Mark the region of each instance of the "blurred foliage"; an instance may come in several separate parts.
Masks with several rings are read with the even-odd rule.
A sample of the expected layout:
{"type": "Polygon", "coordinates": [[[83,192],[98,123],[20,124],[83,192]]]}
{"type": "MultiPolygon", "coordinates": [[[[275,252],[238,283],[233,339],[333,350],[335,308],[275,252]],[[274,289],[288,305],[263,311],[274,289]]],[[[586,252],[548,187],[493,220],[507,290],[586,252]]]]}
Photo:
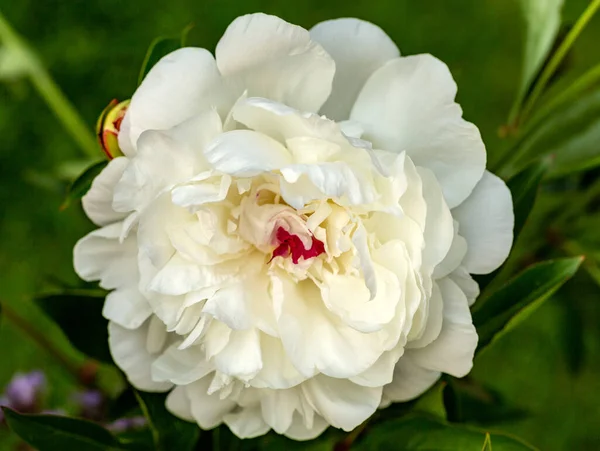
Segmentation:
{"type": "MultiPolygon", "coordinates": [[[[441,420],[416,418],[377,420],[353,437],[357,449],[382,449],[389,429],[401,430],[411,421],[436,432],[448,427],[458,431],[456,440],[477,440],[476,449],[520,449],[501,445],[511,438],[493,431],[515,434],[543,450],[600,450],[600,438],[593,426],[600,423],[600,270],[597,263],[600,259],[600,152],[598,122],[600,15],[594,17],[559,64],[541,96],[528,124],[507,126],[509,113],[528,96],[541,68],[547,67],[547,51],[569,32],[589,2],[585,0],[565,0],[559,26],[552,11],[536,9],[543,0],[439,0],[321,1],[289,2],[262,0],[85,1],[81,0],[0,0],[0,11],[38,54],[43,65],[82,115],[90,131],[99,113],[112,98],[127,99],[135,89],[148,46],[158,36],[174,36],[193,23],[186,42],[212,49],[231,20],[242,13],[265,11],[306,27],[331,17],[354,16],[379,24],[399,46],[403,54],[431,53],[448,63],[459,87],[458,97],[467,118],[477,124],[487,145],[489,166],[507,177],[541,156],[555,156],[522,233],[506,266],[488,287],[485,296],[529,264],[547,259],[586,254],[583,270],[540,307],[478,355],[471,375],[463,381],[450,381],[443,394],[449,421],[466,424],[449,426],[441,420]]],[[[123,385],[117,372],[102,366],[97,378],[89,382],[81,372],[89,362],[33,301],[38,293],[79,284],[71,266],[71,251],[76,240],[92,228],[75,201],[69,209],[59,210],[74,175],[89,164],[70,134],[63,129],[29,81],[19,76],[28,69],[20,58],[7,65],[7,52],[0,46],[0,70],[6,71],[0,87],[0,300],[5,305],[0,328],[0,386],[4,386],[15,372],[43,368],[49,379],[48,405],[72,409],[68,404],[69,394],[83,383],[94,383],[114,395],[123,385]],[[48,350],[55,350],[70,362],[67,366],[48,350]],[[39,334],[23,333],[28,325],[39,334]]],[[[248,441],[239,449],[331,449],[333,443],[347,443],[340,431],[329,431],[308,448],[270,434],[262,442],[248,441]]],[[[224,427],[210,437],[214,449],[227,449],[235,441],[224,427]]],[[[0,430],[0,449],[11,449],[17,439],[4,429],[0,430]]],[[[532,205],[529,178],[524,176],[523,216],[532,205]]],[[[469,449],[470,443],[454,449],[469,449]]]]}

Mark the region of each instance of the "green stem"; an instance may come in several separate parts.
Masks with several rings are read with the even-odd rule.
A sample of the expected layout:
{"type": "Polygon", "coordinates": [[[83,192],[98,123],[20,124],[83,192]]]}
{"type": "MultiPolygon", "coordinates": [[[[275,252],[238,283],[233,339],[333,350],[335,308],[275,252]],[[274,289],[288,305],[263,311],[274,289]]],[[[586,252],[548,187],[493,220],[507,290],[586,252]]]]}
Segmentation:
{"type": "Polygon", "coordinates": [[[79,146],[86,156],[96,158],[100,155],[98,151],[98,145],[92,131],[81,117],[77,111],[48,73],[35,54],[22,39],[22,38],[12,29],[0,11],[0,36],[7,50],[20,54],[28,61],[28,74],[37,91],[79,146]]]}
{"type": "Polygon", "coordinates": [[[79,366],[66,356],[53,344],[47,340],[47,338],[25,319],[17,313],[6,303],[2,301],[2,315],[13,324],[19,328],[24,333],[28,336],[37,344],[51,355],[78,381],[80,380],[81,371],[79,366]]]}
{"type": "Polygon", "coordinates": [[[560,45],[542,72],[538,81],[535,85],[531,94],[526,100],[519,118],[519,122],[523,122],[527,118],[538,99],[543,92],[547,84],[574,43],[583,30],[600,6],[600,0],[592,0],[560,45]]]}

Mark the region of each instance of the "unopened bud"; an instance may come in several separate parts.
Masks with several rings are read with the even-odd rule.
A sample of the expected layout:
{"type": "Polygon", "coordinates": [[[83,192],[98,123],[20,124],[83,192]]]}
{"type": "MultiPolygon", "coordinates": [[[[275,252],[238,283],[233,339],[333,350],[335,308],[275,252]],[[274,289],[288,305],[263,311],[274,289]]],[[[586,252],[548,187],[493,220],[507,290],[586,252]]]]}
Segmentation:
{"type": "Polygon", "coordinates": [[[101,114],[97,122],[96,131],[99,143],[106,155],[110,159],[123,155],[118,143],[118,135],[120,130],[120,126],[130,102],[129,100],[124,101],[119,103],[116,99],[113,99],[101,114]]]}

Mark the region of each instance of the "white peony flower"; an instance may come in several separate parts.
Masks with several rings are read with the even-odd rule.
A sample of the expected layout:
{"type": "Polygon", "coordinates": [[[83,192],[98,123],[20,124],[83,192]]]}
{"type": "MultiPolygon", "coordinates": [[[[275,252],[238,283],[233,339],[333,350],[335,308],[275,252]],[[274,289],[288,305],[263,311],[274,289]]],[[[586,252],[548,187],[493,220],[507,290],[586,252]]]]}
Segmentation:
{"type": "Polygon", "coordinates": [[[455,103],[456,86],[446,65],[430,55],[402,56],[390,38],[377,26],[351,18],[318,23],[310,32],[269,15],[255,14],[236,18],[218,44],[215,58],[205,49],[183,48],[163,58],[149,73],[132,98],[118,137],[124,156],[111,160],[82,201],[86,213],[100,227],[79,241],[74,250],[74,264],[79,276],[111,290],[103,312],[110,321],[110,347],[115,361],[136,388],[148,391],[170,391],[166,405],[173,413],[208,429],[225,422],[238,437],[255,437],[272,430],[298,440],[314,438],[330,425],[350,431],[388,402],[411,400],[433,385],[443,372],[460,378],[470,371],[477,338],[469,310],[479,291],[470,274],[490,273],[506,259],[512,243],[513,214],[510,192],[501,180],[485,170],[486,152],[477,127],[462,119],[461,107],[455,103]]]}

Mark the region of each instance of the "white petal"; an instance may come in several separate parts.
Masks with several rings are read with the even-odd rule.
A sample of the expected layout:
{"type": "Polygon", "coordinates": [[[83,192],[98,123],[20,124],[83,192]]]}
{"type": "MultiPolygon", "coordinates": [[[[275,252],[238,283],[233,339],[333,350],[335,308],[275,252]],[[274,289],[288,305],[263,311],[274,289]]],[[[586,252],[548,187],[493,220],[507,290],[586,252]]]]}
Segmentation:
{"type": "Polygon", "coordinates": [[[109,321],[109,344],[111,353],[115,362],[125,373],[129,382],[137,388],[141,390],[153,392],[160,392],[168,390],[172,385],[170,382],[155,382],[151,376],[151,366],[157,355],[150,354],[146,348],[149,320],[141,327],[134,330],[130,330],[123,328],[115,323],[109,321]]]}
{"type": "Polygon", "coordinates": [[[314,26],[310,31],[311,38],[323,46],[326,51],[331,55],[336,64],[336,69],[333,84],[332,93],[319,113],[337,121],[346,119],[350,116],[350,111],[360,91],[371,74],[386,62],[399,56],[399,51],[394,43],[381,28],[371,23],[353,18],[343,18],[322,22],[314,26]]]}
{"type": "Polygon", "coordinates": [[[404,356],[400,358],[394,371],[393,381],[384,387],[384,397],[396,402],[403,402],[411,400],[419,396],[431,387],[441,376],[441,372],[426,369],[414,363],[413,359],[410,352],[406,352],[404,356]]]}
{"type": "Polygon", "coordinates": [[[245,381],[252,379],[262,368],[262,359],[259,332],[254,329],[248,330],[236,330],[232,331],[227,346],[213,358],[214,363],[217,369],[230,376],[234,376],[245,381]]]}
{"type": "Polygon", "coordinates": [[[302,28],[288,23],[276,17],[258,13],[239,17],[232,22],[219,42],[216,49],[216,58],[219,69],[232,85],[238,88],[238,94],[247,89],[249,97],[265,97],[305,111],[317,112],[329,95],[335,70],[335,63],[323,48],[310,40],[309,33],[302,28]]]}
{"type": "Polygon", "coordinates": [[[231,182],[231,177],[227,175],[219,177],[214,177],[199,183],[190,184],[178,187],[171,191],[173,204],[183,207],[197,206],[209,203],[222,201],[227,195],[231,182]]]}
{"type": "Polygon", "coordinates": [[[166,381],[171,382],[177,385],[185,385],[196,381],[204,377],[208,374],[214,371],[214,365],[206,361],[205,353],[197,346],[184,349],[178,349],[178,343],[174,343],[165,350],[165,352],[154,361],[151,368],[152,378],[157,381],[166,381]]]}
{"type": "Polygon", "coordinates": [[[513,240],[514,214],[511,193],[503,181],[496,176],[486,171],[470,196],[463,203],[453,210],[454,217],[459,223],[459,234],[467,240],[468,250],[462,265],[471,273],[478,274],[487,274],[499,267],[507,257],[510,251],[513,240]]]}
{"type": "Polygon", "coordinates": [[[302,394],[297,389],[279,390],[274,390],[266,389],[261,392],[261,413],[264,420],[273,430],[279,434],[284,433],[291,426],[295,410],[299,409],[299,401],[298,396],[302,394]]]}
{"type": "Polygon", "coordinates": [[[479,285],[471,276],[468,272],[463,266],[460,266],[452,272],[449,276],[461,289],[465,294],[468,300],[469,306],[473,305],[480,293],[479,285]]]}
{"type": "Polygon", "coordinates": [[[251,386],[258,388],[287,389],[297,385],[306,379],[294,366],[286,352],[279,338],[275,338],[262,333],[260,338],[263,364],[259,373],[249,382],[251,386]]]}
{"type": "Polygon", "coordinates": [[[126,214],[114,211],[112,207],[113,197],[115,185],[116,185],[130,161],[125,157],[119,157],[110,161],[104,169],[93,181],[89,191],[82,197],[82,205],[85,212],[90,219],[97,225],[102,226],[124,219],[126,214]]]}
{"type": "Polygon", "coordinates": [[[152,312],[150,305],[146,298],[141,294],[135,281],[130,288],[120,288],[108,294],[106,298],[102,313],[104,317],[127,329],[136,329],[142,325],[152,312]]]}
{"type": "Polygon", "coordinates": [[[352,430],[372,415],[378,407],[381,401],[382,387],[366,387],[355,384],[345,379],[336,379],[324,376],[318,375],[303,383],[301,387],[309,402],[319,414],[333,426],[348,431],[352,430]]]}
{"type": "Polygon", "coordinates": [[[272,286],[275,312],[283,345],[298,371],[308,377],[320,372],[333,377],[346,378],[360,374],[372,365],[384,351],[383,338],[377,333],[365,334],[350,328],[323,306],[319,289],[309,280],[294,282],[286,275],[281,274],[272,276],[272,286]]]}
{"type": "Polygon", "coordinates": [[[254,438],[266,434],[270,429],[269,425],[263,420],[259,404],[256,406],[243,408],[241,411],[234,413],[227,414],[224,418],[224,422],[228,425],[232,432],[240,438],[254,438]]]}
{"type": "Polygon", "coordinates": [[[126,155],[131,156],[135,151],[138,138],[145,130],[166,130],[211,107],[216,104],[215,97],[220,91],[220,75],[213,56],[207,50],[198,48],[182,48],[163,57],[148,73],[132,98],[119,133],[119,143],[126,155]]]}
{"type": "Polygon", "coordinates": [[[211,142],[205,152],[205,156],[213,168],[224,173],[240,177],[250,177],[277,169],[291,163],[291,156],[288,150],[278,142],[266,135],[248,130],[236,130],[224,133],[211,142]]]}
{"type": "Polygon", "coordinates": [[[449,250],[446,256],[435,268],[433,274],[433,278],[436,279],[444,277],[457,269],[462,262],[467,252],[467,243],[465,239],[458,234],[459,225],[457,221],[454,221],[454,237],[449,250]]]}
{"type": "Polygon", "coordinates": [[[434,371],[440,371],[456,377],[463,377],[471,370],[473,363],[473,357],[477,345],[478,337],[474,326],[473,326],[467,298],[460,288],[448,278],[444,278],[437,281],[442,294],[444,304],[442,329],[437,339],[424,348],[409,350],[415,364],[434,371]]]}
{"type": "Polygon", "coordinates": [[[396,312],[396,307],[400,299],[401,291],[400,283],[395,274],[381,265],[375,264],[373,272],[379,288],[376,296],[372,298],[363,278],[342,274],[335,275],[327,271],[322,274],[324,284],[321,287],[321,293],[325,304],[329,310],[335,313],[349,326],[366,333],[374,332],[382,329],[383,326],[393,320],[396,312]]]}
{"type": "Polygon", "coordinates": [[[235,402],[228,399],[221,400],[218,393],[208,394],[208,390],[213,376],[211,374],[196,382],[185,387],[187,393],[190,400],[192,413],[195,420],[203,429],[210,429],[217,426],[223,422],[223,418],[236,406],[235,402]]]}
{"type": "Polygon", "coordinates": [[[183,386],[177,386],[167,396],[165,404],[168,411],[169,411],[174,415],[185,420],[193,422],[194,420],[191,410],[191,402],[187,395],[186,388],[183,386]]]}
{"type": "Polygon", "coordinates": [[[274,100],[257,97],[252,97],[238,102],[232,110],[232,115],[235,120],[251,129],[269,136],[283,143],[295,138],[309,137],[321,139],[330,143],[346,143],[339,124],[313,113],[309,113],[298,110],[274,100]]]}
{"type": "Polygon", "coordinates": [[[143,133],[138,142],[138,153],[131,160],[114,190],[113,207],[116,211],[124,212],[135,211],[141,211],[165,189],[176,184],[190,179],[196,172],[197,168],[195,155],[189,148],[165,133],[151,130],[143,133]]]}
{"type": "Polygon", "coordinates": [[[373,387],[380,387],[392,382],[394,375],[394,370],[399,358],[404,354],[404,348],[401,346],[396,346],[393,350],[384,352],[380,358],[367,370],[357,376],[350,378],[350,381],[362,386],[373,387]]]}
{"type": "Polygon", "coordinates": [[[93,231],[78,241],[73,252],[75,270],[82,279],[88,281],[100,281],[101,288],[110,289],[135,285],[138,279],[136,259],[137,248],[135,239],[132,235],[120,243],[119,238],[122,227],[122,223],[116,223],[93,231]]]}
{"type": "Polygon", "coordinates": [[[423,184],[423,196],[425,200],[427,208],[426,220],[424,234],[425,244],[425,248],[423,252],[423,263],[428,269],[432,270],[445,259],[450,249],[454,238],[454,227],[452,215],[445,201],[437,181],[432,172],[424,168],[417,168],[423,184]]]}
{"type": "Polygon", "coordinates": [[[307,427],[304,420],[298,412],[294,412],[292,423],[284,435],[294,440],[303,441],[312,440],[320,435],[329,427],[329,423],[319,415],[314,415],[313,423],[310,428],[307,427]]]}
{"type": "MultiPolygon", "coordinates": [[[[422,348],[428,345],[440,335],[443,322],[443,317],[444,301],[442,293],[438,285],[433,283],[431,296],[426,302],[422,302],[418,309],[424,309],[424,319],[421,323],[422,329],[414,338],[407,343],[407,348],[422,348]]],[[[411,329],[411,335],[414,333],[411,329]]]]}
{"type": "Polygon", "coordinates": [[[462,119],[462,109],[455,103],[456,85],[446,65],[430,55],[417,55],[394,59],[377,70],[367,81],[352,110],[351,119],[360,121],[365,127],[363,138],[372,142],[374,147],[395,152],[405,151],[417,165],[431,169],[441,184],[446,200],[451,208],[461,203],[470,193],[483,174],[486,159],[485,148],[478,130],[474,125],[462,119]]]}

